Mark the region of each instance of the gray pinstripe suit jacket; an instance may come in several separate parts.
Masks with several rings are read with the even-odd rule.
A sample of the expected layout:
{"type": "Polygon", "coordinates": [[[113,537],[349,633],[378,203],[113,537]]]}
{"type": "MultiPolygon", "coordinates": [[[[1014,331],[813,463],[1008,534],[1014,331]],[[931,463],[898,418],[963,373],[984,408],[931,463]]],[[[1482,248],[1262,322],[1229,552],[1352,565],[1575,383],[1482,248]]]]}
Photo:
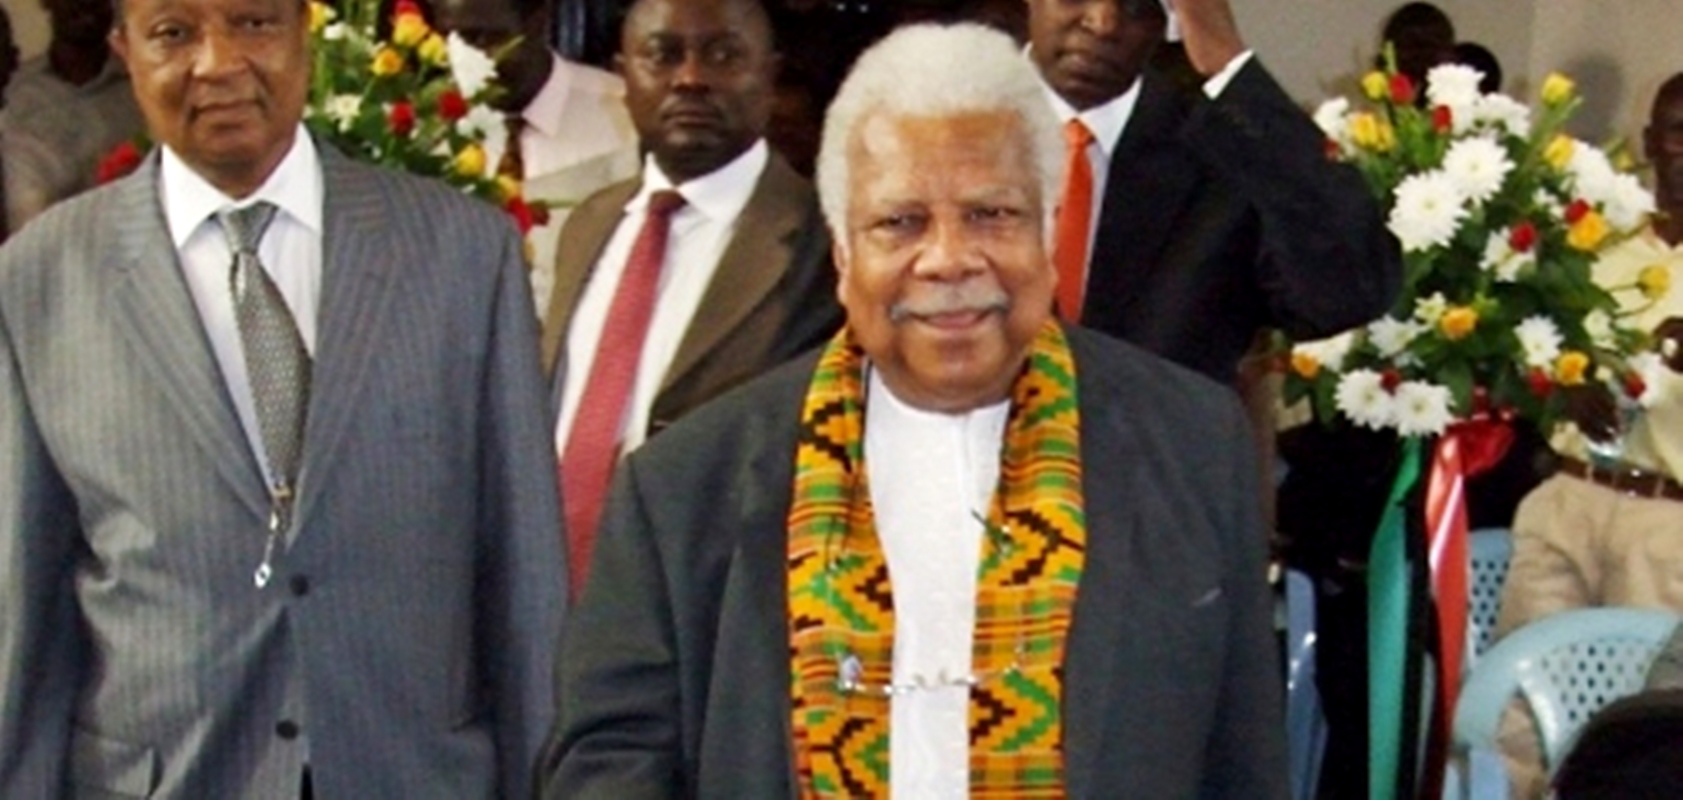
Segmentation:
{"type": "Polygon", "coordinates": [[[156,157],[130,178],[62,204],[0,249],[0,797],[296,798],[305,753],[283,720],[305,731],[316,792],[330,798],[523,797],[550,708],[549,672],[564,594],[556,492],[531,301],[516,235],[495,211],[439,185],[353,163],[324,146],[325,219],[322,303],[296,523],[268,588],[253,588],[268,505],[263,483],[177,264],[156,193],[156,157]]]}

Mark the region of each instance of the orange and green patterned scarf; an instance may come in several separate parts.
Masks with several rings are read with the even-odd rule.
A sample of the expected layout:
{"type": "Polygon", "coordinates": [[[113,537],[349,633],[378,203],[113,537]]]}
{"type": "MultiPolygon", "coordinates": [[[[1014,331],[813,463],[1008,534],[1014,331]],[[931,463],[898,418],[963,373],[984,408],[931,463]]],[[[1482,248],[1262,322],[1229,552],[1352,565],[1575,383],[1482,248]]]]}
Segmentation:
{"type": "MultiPolygon", "coordinates": [[[[974,798],[1047,798],[1063,796],[1061,701],[1063,650],[1084,561],[1085,538],[1075,366],[1061,327],[1049,321],[1036,336],[1027,366],[1013,386],[998,485],[986,521],[987,544],[979,568],[969,708],[970,796],[974,798]]],[[[804,403],[791,511],[788,518],[788,591],[792,665],[793,736],[802,797],[887,797],[889,784],[890,686],[895,622],[887,562],[875,529],[863,456],[864,355],[846,329],[834,338],[820,360],[804,403]]]]}

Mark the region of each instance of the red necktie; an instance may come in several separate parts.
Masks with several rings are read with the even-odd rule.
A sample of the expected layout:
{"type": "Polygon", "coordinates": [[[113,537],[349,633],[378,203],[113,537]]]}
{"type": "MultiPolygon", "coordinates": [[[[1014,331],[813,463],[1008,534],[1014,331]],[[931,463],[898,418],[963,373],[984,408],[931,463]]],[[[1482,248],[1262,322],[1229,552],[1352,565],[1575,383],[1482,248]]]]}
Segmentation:
{"type": "Polygon", "coordinates": [[[659,191],[650,196],[645,219],[632,248],[605,322],[582,398],[560,460],[560,481],[566,529],[571,594],[577,598],[586,579],[599,516],[619,454],[620,438],[646,337],[652,319],[672,216],[686,201],[675,191],[659,191]]]}
{"type": "Polygon", "coordinates": [[[1072,118],[1064,126],[1067,154],[1065,191],[1056,216],[1054,260],[1058,275],[1056,298],[1058,314],[1062,319],[1074,322],[1079,320],[1083,303],[1088,254],[1088,244],[1094,192],[1094,175],[1085,151],[1094,141],[1093,135],[1078,118],[1072,118]]]}

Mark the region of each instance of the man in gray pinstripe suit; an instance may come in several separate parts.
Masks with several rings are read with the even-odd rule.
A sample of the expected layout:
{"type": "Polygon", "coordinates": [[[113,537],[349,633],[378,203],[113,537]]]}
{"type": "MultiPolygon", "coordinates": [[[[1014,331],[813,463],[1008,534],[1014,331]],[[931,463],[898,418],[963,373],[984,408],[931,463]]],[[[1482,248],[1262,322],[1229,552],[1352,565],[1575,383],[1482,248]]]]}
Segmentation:
{"type": "Polygon", "coordinates": [[[564,590],[555,478],[531,305],[517,236],[496,211],[436,184],[355,164],[311,140],[299,124],[309,74],[304,0],[124,0],[111,44],[127,64],[158,149],[135,175],[54,208],[0,249],[0,797],[339,798],[525,797],[531,761],[549,720],[549,668],[564,590]],[[229,274],[260,260],[312,358],[294,501],[269,490],[276,471],[267,408],[257,408],[251,385],[267,358],[246,362],[229,274]],[[262,203],[279,208],[259,243],[236,258],[218,226],[219,213],[262,203]]]}

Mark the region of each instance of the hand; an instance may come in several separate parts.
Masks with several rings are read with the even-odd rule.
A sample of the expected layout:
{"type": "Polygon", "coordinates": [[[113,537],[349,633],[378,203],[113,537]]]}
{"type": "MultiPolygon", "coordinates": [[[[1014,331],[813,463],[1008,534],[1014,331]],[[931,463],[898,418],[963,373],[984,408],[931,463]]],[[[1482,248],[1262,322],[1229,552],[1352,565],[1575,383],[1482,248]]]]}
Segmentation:
{"type": "Polygon", "coordinates": [[[1567,417],[1573,421],[1584,435],[1595,441],[1605,442],[1613,440],[1619,433],[1617,404],[1608,388],[1599,384],[1584,384],[1561,388],[1567,417]]]}
{"type": "Polygon", "coordinates": [[[1683,318],[1669,317],[1656,326],[1653,332],[1655,348],[1660,354],[1667,367],[1676,372],[1683,372],[1683,318]]]}
{"type": "Polygon", "coordinates": [[[1207,77],[1219,72],[1246,49],[1238,28],[1229,0],[1172,0],[1171,6],[1180,24],[1184,44],[1189,60],[1198,73],[1207,77]]]}

